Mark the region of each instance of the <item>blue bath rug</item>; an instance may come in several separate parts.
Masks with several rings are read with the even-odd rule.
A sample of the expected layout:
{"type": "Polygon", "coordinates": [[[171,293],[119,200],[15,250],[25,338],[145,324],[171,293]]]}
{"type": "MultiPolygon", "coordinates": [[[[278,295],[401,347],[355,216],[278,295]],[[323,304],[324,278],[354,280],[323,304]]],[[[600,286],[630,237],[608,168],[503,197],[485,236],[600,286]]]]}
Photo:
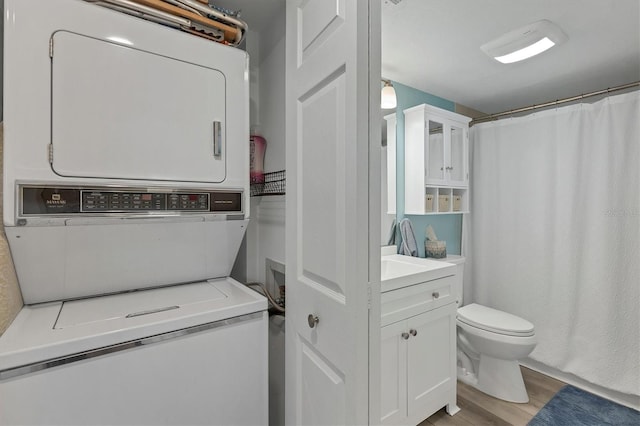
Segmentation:
{"type": "Polygon", "coordinates": [[[640,412],[605,399],[572,386],[568,385],[560,390],[536,415],[526,426],[603,426],[607,425],[618,426],[640,426],[640,412]]]}

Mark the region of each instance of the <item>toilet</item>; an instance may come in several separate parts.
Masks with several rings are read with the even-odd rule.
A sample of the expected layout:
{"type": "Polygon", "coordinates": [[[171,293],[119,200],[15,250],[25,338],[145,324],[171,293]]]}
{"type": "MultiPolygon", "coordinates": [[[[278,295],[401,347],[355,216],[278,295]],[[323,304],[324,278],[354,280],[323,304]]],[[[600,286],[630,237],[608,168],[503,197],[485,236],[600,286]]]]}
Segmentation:
{"type": "Polygon", "coordinates": [[[518,361],[531,353],[537,344],[537,340],[533,324],[526,320],[511,314],[475,303],[463,306],[463,283],[464,257],[450,257],[443,260],[457,265],[457,270],[455,290],[458,297],[457,330],[458,379],[494,397],[511,402],[525,403],[529,400],[518,361]]]}

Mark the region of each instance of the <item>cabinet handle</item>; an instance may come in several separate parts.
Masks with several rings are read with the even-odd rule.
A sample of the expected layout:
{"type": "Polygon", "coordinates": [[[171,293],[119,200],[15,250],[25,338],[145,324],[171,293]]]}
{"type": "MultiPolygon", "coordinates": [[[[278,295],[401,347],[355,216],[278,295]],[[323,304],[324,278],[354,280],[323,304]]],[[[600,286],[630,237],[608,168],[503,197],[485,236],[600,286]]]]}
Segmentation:
{"type": "Polygon", "coordinates": [[[220,121],[213,121],[213,154],[215,158],[220,158],[222,155],[222,129],[220,121]]]}
{"type": "Polygon", "coordinates": [[[408,340],[410,336],[409,333],[405,332],[404,331],[401,335],[402,339],[407,340],[408,340]]]}
{"type": "Polygon", "coordinates": [[[412,336],[416,336],[417,334],[417,330],[413,329],[412,328],[409,332],[410,335],[412,336]]]}
{"type": "Polygon", "coordinates": [[[437,292],[433,292],[432,295],[432,296],[434,299],[438,299],[439,297],[439,292],[435,291],[437,292]]]}
{"type": "Polygon", "coordinates": [[[313,329],[319,322],[319,317],[312,314],[309,314],[308,317],[308,323],[309,327],[313,329]]]}

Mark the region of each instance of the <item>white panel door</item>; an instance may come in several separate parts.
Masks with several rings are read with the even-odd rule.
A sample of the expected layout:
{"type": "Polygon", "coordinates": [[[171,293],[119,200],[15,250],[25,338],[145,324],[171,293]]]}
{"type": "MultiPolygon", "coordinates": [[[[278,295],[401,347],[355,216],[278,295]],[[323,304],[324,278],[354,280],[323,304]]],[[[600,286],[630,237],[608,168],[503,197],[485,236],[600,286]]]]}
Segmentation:
{"type": "Polygon", "coordinates": [[[286,377],[286,423],[290,425],[352,425],[369,423],[369,327],[379,336],[380,314],[369,316],[368,292],[374,297],[379,290],[380,192],[379,171],[380,167],[379,96],[374,93],[372,80],[379,93],[379,64],[370,67],[370,43],[377,46],[373,57],[379,53],[379,0],[288,0],[286,10],[287,94],[286,105],[287,127],[286,274],[287,278],[286,377]],[[370,159],[371,141],[370,106],[372,102],[377,102],[375,154],[370,159]],[[376,36],[368,37],[371,16],[376,16],[376,36]],[[375,183],[371,178],[371,170],[378,173],[375,183]],[[378,205],[370,211],[371,204],[378,205]]]}
{"type": "Polygon", "coordinates": [[[54,33],[51,83],[53,170],[61,176],[132,179],[171,180],[219,183],[226,179],[226,76],[219,70],[85,36],[63,31],[54,33]]]}

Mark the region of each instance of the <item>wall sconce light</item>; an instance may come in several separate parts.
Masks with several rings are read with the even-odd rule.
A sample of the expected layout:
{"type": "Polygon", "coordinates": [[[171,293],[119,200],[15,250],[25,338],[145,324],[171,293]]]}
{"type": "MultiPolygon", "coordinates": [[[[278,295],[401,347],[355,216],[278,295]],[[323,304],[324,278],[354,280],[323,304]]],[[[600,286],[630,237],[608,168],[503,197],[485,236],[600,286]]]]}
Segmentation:
{"type": "Polygon", "coordinates": [[[569,39],[566,35],[558,26],[547,20],[541,20],[510,32],[490,42],[486,43],[480,47],[487,55],[502,63],[512,63],[526,59],[541,53],[552,47],[561,43],[569,39]]]}
{"type": "Polygon", "coordinates": [[[389,109],[396,108],[397,104],[396,92],[390,80],[381,79],[383,83],[384,81],[384,86],[381,92],[381,109],[389,109]]]}

